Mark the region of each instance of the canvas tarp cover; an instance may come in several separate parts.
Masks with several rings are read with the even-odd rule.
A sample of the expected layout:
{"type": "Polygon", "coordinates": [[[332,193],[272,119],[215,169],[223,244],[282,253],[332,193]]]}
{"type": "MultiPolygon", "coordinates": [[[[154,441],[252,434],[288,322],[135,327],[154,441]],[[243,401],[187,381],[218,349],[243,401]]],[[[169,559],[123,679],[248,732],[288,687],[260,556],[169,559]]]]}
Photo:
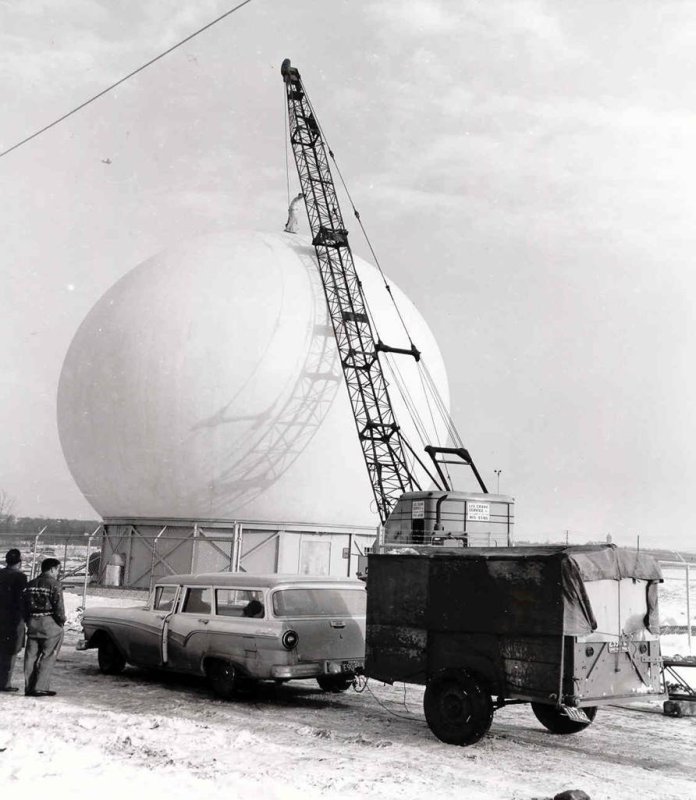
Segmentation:
{"type": "MultiPolygon", "coordinates": [[[[588,545],[584,546],[523,548],[511,548],[507,550],[511,558],[520,559],[560,561],[560,576],[563,601],[563,630],[568,635],[581,635],[590,633],[598,627],[584,584],[589,581],[633,578],[647,581],[646,600],[647,619],[646,625],[653,633],[659,630],[657,615],[657,583],[663,579],[659,565],[651,556],[637,552],[622,550],[613,545],[588,545]]],[[[500,550],[489,553],[492,559],[501,558],[500,550]]]]}
{"type": "Polygon", "coordinates": [[[612,545],[561,547],[470,548],[456,553],[442,551],[425,555],[377,556],[370,563],[370,578],[368,582],[368,622],[374,608],[374,622],[408,624],[446,631],[467,631],[504,635],[565,633],[571,635],[590,634],[597,626],[584,585],[586,581],[631,578],[648,580],[646,604],[650,630],[657,624],[657,582],[661,580],[659,565],[649,556],[620,550],[612,545]]]}
{"type": "Polygon", "coordinates": [[[657,583],[662,581],[662,574],[658,562],[650,556],[634,551],[621,550],[611,545],[606,546],[568,549],[564,552],[567,557],[563,564],[563,587],[565,603],[564,614],[564,627],[566,633],[578,635],[594,631],[597,626],[583,583],[598,580],[622,580],[627,578],[647,581],[646,596],[646,627],[653,633],[659,633],[657,583]]]}

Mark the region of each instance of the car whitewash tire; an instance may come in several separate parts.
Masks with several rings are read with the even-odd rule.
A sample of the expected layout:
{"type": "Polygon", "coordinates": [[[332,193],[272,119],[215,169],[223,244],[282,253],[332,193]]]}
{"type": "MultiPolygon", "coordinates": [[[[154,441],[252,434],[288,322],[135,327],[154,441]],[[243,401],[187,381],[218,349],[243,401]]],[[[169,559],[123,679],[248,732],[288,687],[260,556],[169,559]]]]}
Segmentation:
{"type": "Polygon", "coordinates": [[[580,732],[588,727],[593,721],[597,712],[597,707],[588,707],[581,709],[589,721],[583,722],[570,719],[562,710],[557,707],[541,703],[531,702],[532,711],[540,723],[552,733],[562,735],[567,735],[580,732]]]}
{"type": "Polygon", "coordinates": [[[110,675],[114,675],[122,673],[126,665],[126,660],[111,638],[105,635],[101,639],[98,646],[98,663],[100,671],[104,674],[110,675]]]}
{"type": "Polygon", "coordinates": [[[424,697],[424,713],[429,727],[436,737],[445,743],[462,746],[473,744],[481,739],[489,730],[493,719],[493,705],[490,695],[480,681],[466,671],[448,671],[432,677],[426,686],[424,697]]]}

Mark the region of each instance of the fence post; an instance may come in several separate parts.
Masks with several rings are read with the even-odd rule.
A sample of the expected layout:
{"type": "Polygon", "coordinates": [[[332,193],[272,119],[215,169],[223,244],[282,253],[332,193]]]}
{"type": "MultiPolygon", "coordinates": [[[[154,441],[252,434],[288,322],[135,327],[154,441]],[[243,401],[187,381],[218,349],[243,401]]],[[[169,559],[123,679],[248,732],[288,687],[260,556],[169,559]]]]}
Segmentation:
{"type": "Polygon", "coordinates": [[[36,560],[38,547],[38,543],[39,539],[43,533],[47,530],[47,526],[44,526],[36,536],[35,535],[34,541],[32,558],[31,573],[31,580],[35,577],[36,564],[36,560]]]}
{"type": "Polygon", "coordinates": [[[686,615],[687,641],[690,655],[692,652],[691,616],[690,597],[690,568],[689,564],[680,552],[674,551],[676,555],[684,565],[686,586],[686,615]]]}
{"type": "Polygon", "coordinates": [[[240,570],[242,551],[242,524],[235,521],[233,529],[233,555],[232,572],[239,572],[240,570]]]}
{"type": "Polygon", "coordinates": [[[86,605],[87,587],[89,579],[89,561],[91,553],[91,544],[92,540],[102,527],[100,524],[91,534],[85,534],[88,538],[85,565],[85,574],[83,586],[82,609],[86,610],[86,605]]]}
{"type": "Polygon", "coordinates": [[[686,585],[686,601],[687,623],[687,630],[689,654],[692,654],[692,640],[691,617],[690,594],[690,567],[688,562],[685,563],[686,585]]]}
{"type": "Polygon", "coordinates": [[[190,572],[194,574],[199,571],[198,568],[199,542],[200,531],[198,523],[196,521],[193,527],[192,540],[191,557],[190,572]]]}

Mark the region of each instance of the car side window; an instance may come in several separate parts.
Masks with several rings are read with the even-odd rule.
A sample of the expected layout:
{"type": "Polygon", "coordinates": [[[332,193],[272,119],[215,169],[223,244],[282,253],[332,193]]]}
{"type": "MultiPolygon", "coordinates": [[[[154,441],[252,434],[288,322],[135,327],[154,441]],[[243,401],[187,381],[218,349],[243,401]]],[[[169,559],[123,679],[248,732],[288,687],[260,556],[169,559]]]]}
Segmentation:
{"type": "Polygon", "coordinates": [[[216,614],[220,616],[235,617],[263,617],[265,612],[263,604],[263,592],[256,590],[228,589],[215,589],[216,614]]]}
{"type": "Polygon", "coordinates": [[[173,586],[158,586],[155,590],[155,595],[153,605],[153,610],[164,611],[170,611],[172,610],[177,591],[177,587],[173,586]]]}
{"type": "Polygon", "coordinates": [[[194,587],[187,589],[181,609],[181,613],[211,614],[211,590],[207,587],[194,587]]]}

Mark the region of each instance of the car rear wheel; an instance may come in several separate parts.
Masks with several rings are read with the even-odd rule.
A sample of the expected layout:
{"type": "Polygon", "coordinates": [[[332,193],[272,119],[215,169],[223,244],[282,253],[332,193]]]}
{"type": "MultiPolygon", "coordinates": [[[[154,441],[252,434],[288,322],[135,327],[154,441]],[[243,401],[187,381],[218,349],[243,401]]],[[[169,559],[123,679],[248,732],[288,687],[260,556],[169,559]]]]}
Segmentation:
{"type": "Polygon", "coordinates": [[[238,696],[251,693],[255,686],[255,682],[243,673],[234,665],[229,662],[215,659],[207,664],[206,673],[209,685],[215,694],[224,699],[231,699],[238,696]]]}
{"type": "Polygon", "coordinates": [[[354,683],[354,677],[351,675],[324,675],[317,677],[317,683],[323,691],[333,693],[340,693],[345,691],[354,683]]]}
{"type": "Polygon", "coordinates": [[[554,734],[566,735],[576,733],[585,729],[591,724],[595,717],[597,712],[597,707],[586,707],[581,710],[587,718],[587,722],[574,720],[570,718],[557,707],[545,704],[532,702],[531,706],[534,714],[541,724],[554,734]]]}
{"type": "Polygon", "coordinates": [[[424,712],[428,725],[437,738],[446,743],[462,746],[473,744],[481,739],[490,729],[493,716],[493,705],[490,695],[480,681],[467,672],[462,671],[434,676],[427,684],[424,696],[424,712]]]}
{"type": "Polygon", "coordinates": [[[104,674],[112,675],[119,674],[123,671],[126,665],[126,660],[116,646],[111,638],[104,636],[99,643],[98,648],[98,663],[100,671],[104,674]]]}

